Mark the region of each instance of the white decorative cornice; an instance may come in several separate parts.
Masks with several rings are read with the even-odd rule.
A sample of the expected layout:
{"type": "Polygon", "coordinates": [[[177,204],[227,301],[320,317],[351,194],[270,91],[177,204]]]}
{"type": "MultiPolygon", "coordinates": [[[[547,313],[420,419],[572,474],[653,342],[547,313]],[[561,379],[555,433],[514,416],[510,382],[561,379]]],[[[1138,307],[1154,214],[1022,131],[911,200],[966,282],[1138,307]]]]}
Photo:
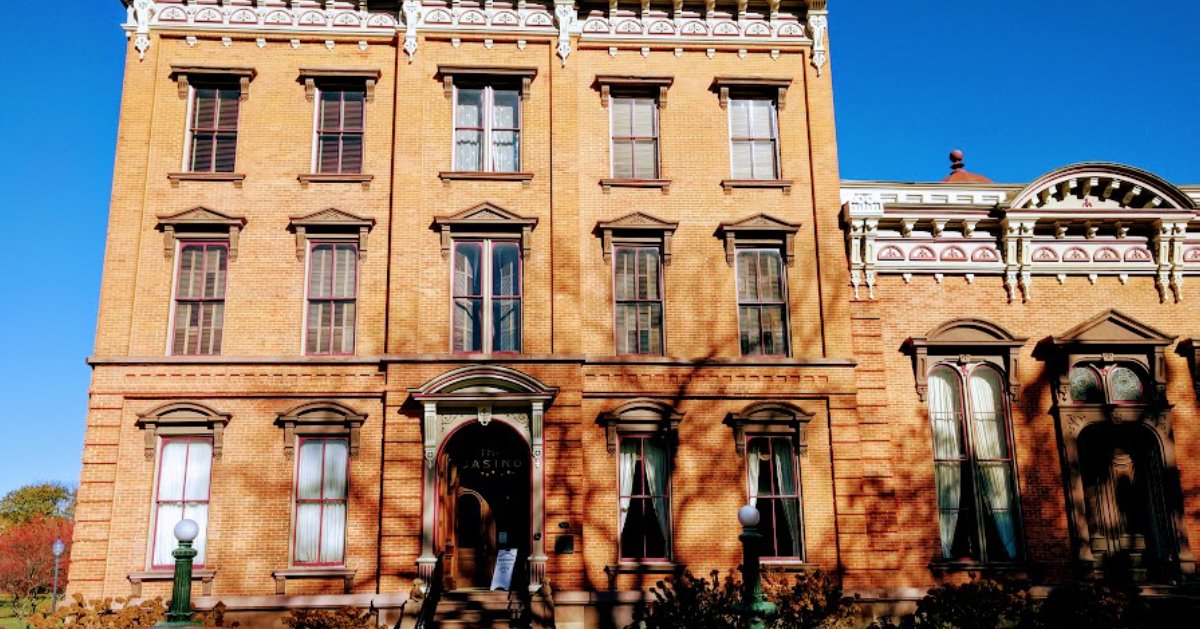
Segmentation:
{"type": "Polygon", "coordinates": [[[818,77],[822,75],[824,67],[828,60],[827,32],[828,24],[828,12],[824,10],[810,11],[808,17],[808,25],[812,40],[812,65],[816,68],[818,77]]]}
{"type": "Polygon", "coordinates": [[[987,285],[986,277],[999,278],[1010,302],[1031,302],[1035,276],[1052,277],[1064,284],[1069,276],[1086,278],[1095,286],[1101,276],[1111,277],[1128,286],[1133,277],[1152,278],[1162,301],[1182,301],[1184,276],[1200,274],[1200,213],[1190,194],[1149,173],[1118,164],[1081,164],[1058,169],[1029,185],[844,181],[841,192],[848,244],[851,284],[857,299],[859,286],[879,273],[900,275],[908,283],[914,275],[968,277],[971,284],[987,285]]]}
{"type": "Polygon", "coordinates": [[[570,36],[577,20],[577,11],[572,2],[560,2],[556,1],[554,9],[558,32],[558,43],[556,52],[561,59],[563,67],[566,67],[567,59],[571,52],[570,36]]]}

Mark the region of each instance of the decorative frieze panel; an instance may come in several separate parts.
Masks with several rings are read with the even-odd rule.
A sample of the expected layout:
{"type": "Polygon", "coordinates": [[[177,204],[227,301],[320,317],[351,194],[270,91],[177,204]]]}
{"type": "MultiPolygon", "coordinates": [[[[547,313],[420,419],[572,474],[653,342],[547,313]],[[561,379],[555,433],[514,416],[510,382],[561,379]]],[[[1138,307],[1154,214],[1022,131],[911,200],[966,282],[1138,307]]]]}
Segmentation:
{"type": "MultiPolygon", "coordinates": [[[[135,5],[152,5],[149,25],[169,28],[188,27],[206,28],[223,27],[251,28],[263,30],[289,30],[376,32],[381,35],[394,35],[399,20],[392,13],[366,10],[366,2],[330,2],[323,6],[316,3],[278,0],[257,0],[252,4],[249,0],[225,2],[219,5],[188,0],[159,0],[152,2],[136,0],[135,5]]],[[[131,7],[131,17],[139,17],[131,7]]]]}
{"type": "Polygon", "coordinates": [[[1032,301],[1035,276],[1051,277],[1063,284],[1069,276],[1084,276],[1094,285],[1100,276],[1116,276],[1124,284],[1133,276],[1154,277],[1161,300],[1181,300],[1185,275],[1200,274],[1200,218],[1190,197],[1151,174],[1114,164],[1082,164],[1059,169],[1025,187],[988,184],[848,184],[842,191],[852,285],[858,299],[864,279],[872,300],[878,273],[901,274],[907,282],[915,275],[932,275],[939,282],[950,276],[960,276],[971,284],[978,275],[1000,275],[1008,301],[1032,301]]]}
{"type": "Polygon", "coordinates": [[[579,28],[581,40],[650,40],[670,37],[713,43],[785,42],[810,43],[804,26],[794,18],[773,21],[764,19],[736,19],[731,16],[706,20],[698,16],[673,18],[665,14],[635,15],[631,14],[608,17],[593,14],[583,20],[579,28]]]}

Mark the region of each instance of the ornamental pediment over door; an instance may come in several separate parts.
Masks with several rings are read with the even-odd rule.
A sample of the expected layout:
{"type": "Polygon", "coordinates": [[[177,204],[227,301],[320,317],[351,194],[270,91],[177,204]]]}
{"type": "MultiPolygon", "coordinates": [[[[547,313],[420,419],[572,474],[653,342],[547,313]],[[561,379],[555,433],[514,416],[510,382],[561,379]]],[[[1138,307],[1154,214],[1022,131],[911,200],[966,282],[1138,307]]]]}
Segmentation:
{"type": "Polygon", "coordinates": [[[1061,335],[1053,338],[1055,344],[1134,345],[1171,345],[1175,338],[1136,320],[1116,310],[1109,310],[1075,327],[1061,335]]]}

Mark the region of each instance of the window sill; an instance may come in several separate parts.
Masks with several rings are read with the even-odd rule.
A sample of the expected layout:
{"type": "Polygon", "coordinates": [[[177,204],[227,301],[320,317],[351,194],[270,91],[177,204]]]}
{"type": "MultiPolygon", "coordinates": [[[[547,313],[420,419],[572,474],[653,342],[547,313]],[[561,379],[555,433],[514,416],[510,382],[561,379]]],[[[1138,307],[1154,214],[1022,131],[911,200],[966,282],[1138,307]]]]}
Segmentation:
{"type": "Polygon", "coordinates": [[[176,172],[172,173],[168,173],[168,178],[171,182],[173,186],[178,186],[180,182],[185,181],[208,182],[231,182],[237,187],[241,188],[247,175],[240,173],[226,173],[222,172],[218,173],[206,172],[176,172]]]}
{"type": "Polygon", "coordinates": [[[617,589],[617,579],[619,575],[628,574],[646,575],[651,574],[680,575],[685,571],[687,565],[670,561],[647,561],[643,562],[633,561],[621,561],[616,564],[604,566],[604,571],[608,578],[610,591],[617,589]]]}
{"type": "Polygon", "coordinates": [[[290,579],[343,579],[344,594],[350,594],[353,586],[353,581],[357,571],[352,569],[337,567],[294,567],[286,569],[272,571],[272,576],[276,583],[276,594],[281,596],[286,595],[286,582],[290,579]]]}
{"type": "Polygon", "coordinates": [[[786,179],[760,180],[753,179],[725,179],[720,182],[727,195],[735,188],[742,189],[780,189],[786,194],[790,194],[791,188],[794,180],[786,179]]]}
{"type": "Polygon", "coordinates": [[[935,573],[978,572],[983,574],[1002,572],[1012,573],[1026,570],[1027,566],[1021,562],[991,562],[987,563],[975,560],[955,560],[937,559],[928,564],[929,569],[935,573]]]}
{"type": "Polygon", "coordinates": [[[374,175],[354,173],[343,174],[329,173],[311,173],[307,174],[300,174],[297,178],[302,185],[307,185],[313,183],[361,183],[364,188],[367,188],[374,178],[374,175]]]}
{"type": "Polygon", "coordinates": [[[484,181],[507,182],[521,182],[528,187],[533,177],[533,173],[527,172],[491,172],[469,171],[441,171],[438,175],[443,182],[454,181],[484,181]]]}
{"type": "Polygon", "coordinates": [[[630,188],[653,189],[661,189],[663,195],[669,194],[672,179],[648,179],[626,178],[606,178],[600,180],[600,185],[605,192],[609,192],[611,188],[630,188]]]}
{"type": "Polygon", "coordinates": [[[785,572],[790,572],[813,571],[820,568],[817,564],[796,560],[780,559],[762,559],[761,562],[764,571],[785,572]]]}
{"type": "MultiPolygon", "coordinates": [[[[173,580],[174,574],[173,569],[164,569],[130,573],[126,576],[131,585],[131,598],[142,598],[142,582],[157,582],[173,580]]],[[[202,596],[211,596],[213,583],[216,573],[216,569],[192,569],[193,580],[202,581],[202,596]]]]}

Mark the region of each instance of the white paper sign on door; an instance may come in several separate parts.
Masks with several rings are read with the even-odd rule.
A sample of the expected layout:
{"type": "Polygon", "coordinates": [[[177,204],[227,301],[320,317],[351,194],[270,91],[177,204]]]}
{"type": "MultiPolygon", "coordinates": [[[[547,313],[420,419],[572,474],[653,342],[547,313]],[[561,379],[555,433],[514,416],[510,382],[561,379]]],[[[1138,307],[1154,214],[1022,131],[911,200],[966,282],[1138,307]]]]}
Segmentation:
{"type": "Polygon", "coordinates": [[[511,584],[518,553],[518,549],[500,549],[497,555],[494,572],[490,588],[492,590],[510,590],[511,584]]]}

